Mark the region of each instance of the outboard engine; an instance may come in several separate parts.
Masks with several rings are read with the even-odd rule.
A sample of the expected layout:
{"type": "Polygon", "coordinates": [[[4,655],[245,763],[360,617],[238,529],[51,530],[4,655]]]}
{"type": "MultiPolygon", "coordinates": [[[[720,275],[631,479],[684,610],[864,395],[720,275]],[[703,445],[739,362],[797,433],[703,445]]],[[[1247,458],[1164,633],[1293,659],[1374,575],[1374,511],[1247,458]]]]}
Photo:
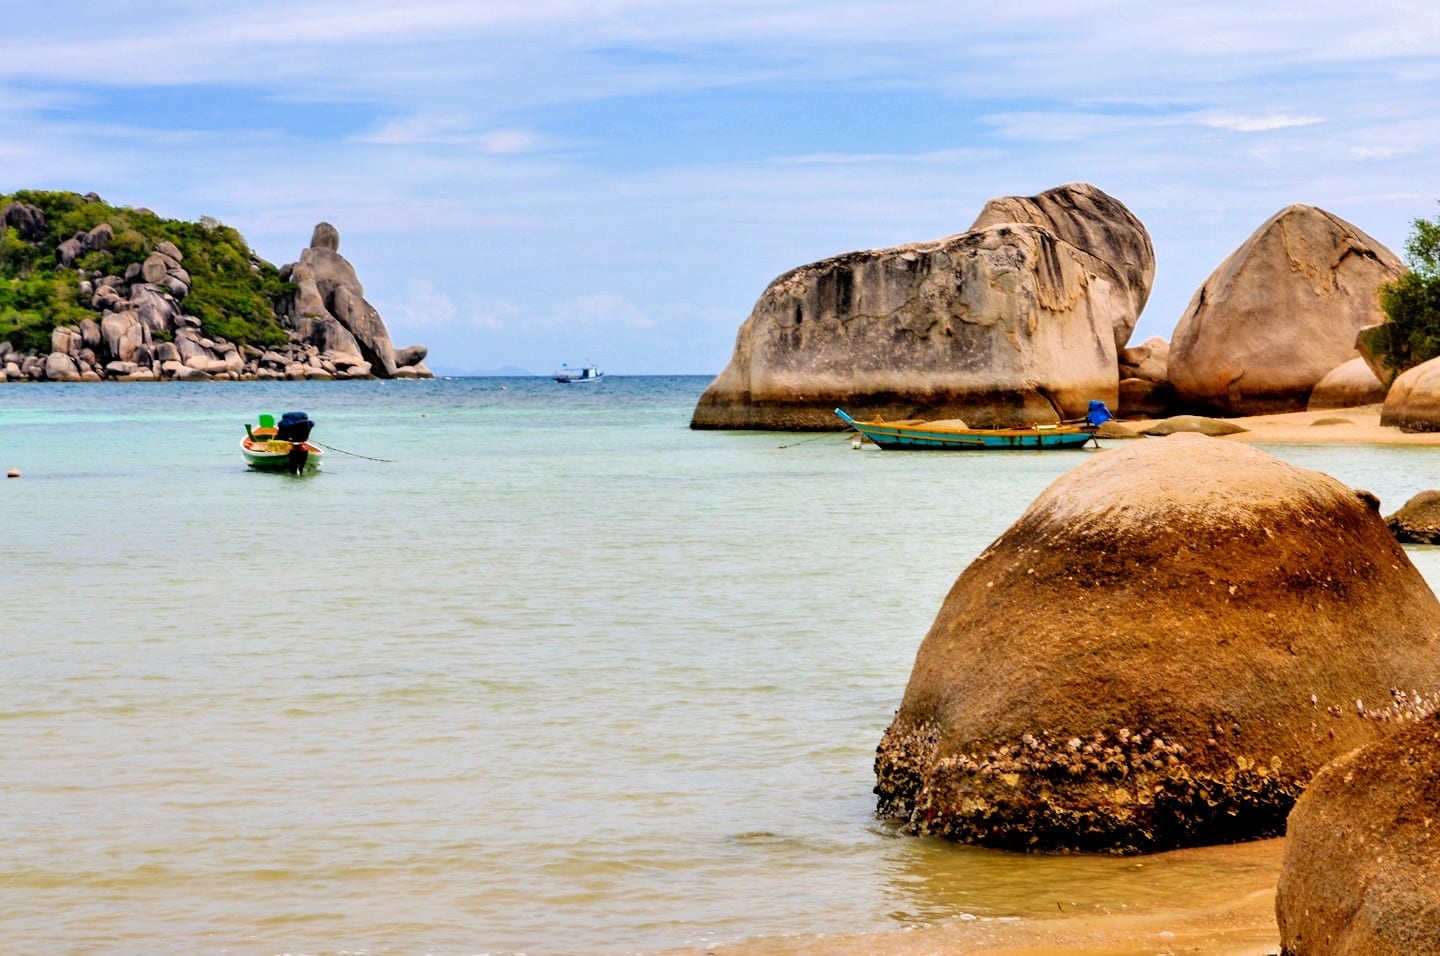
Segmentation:
{"type": "Polygon", "coordinates": [[[314,424],[302,410],[301,412],[286,412],[282,416],[277,429],[276,438],[280,440],[295,442],[302,442],[307,441],[314,424]]]}

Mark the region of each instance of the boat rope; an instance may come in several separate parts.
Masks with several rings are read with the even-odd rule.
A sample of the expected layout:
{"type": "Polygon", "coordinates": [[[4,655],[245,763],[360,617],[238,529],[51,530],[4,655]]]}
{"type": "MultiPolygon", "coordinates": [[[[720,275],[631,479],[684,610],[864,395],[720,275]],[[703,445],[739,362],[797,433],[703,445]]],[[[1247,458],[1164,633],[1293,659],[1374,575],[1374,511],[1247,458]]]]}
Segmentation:
{"type": "MultiPolygon", "coordinates": [[[[825,434],[778,446],[781,450],[813,442],[820,441],[836,437],[837,433],[831,432],[825,434]]],[[[837,434],[842,438],[847,438],[849,432],[854,430],[848,429],[837,434]]]]}
{"type": "Polygon", "coordinates": [[[343,450],[315,440],[313,443],[327,450],[367,460],[388,463],[393,463],[396,460],[371,457],[343,450]]]}

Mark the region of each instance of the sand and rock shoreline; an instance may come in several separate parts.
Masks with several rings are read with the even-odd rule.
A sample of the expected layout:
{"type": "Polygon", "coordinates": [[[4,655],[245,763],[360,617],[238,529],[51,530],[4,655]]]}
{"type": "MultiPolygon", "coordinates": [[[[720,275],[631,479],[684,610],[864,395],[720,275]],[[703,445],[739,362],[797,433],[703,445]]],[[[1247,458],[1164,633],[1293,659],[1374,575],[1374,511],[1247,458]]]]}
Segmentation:
{"type": "MultiPolygon", "coordinates": [[[[1200,953],[1218,956],[1272,956],[1280,951],[1280,934],[1276,919],[1275,896],[1285,842],[1284,837],[1238,844],[1177,850],[1135,858],[1151,865],[1199,865],[1215,874],[1208,886],[1195,885],[1172,904],[1154,905],[1117,900],[1113,907],[1093,907],[1076,912],[1059,909],[1052,917],[1015,919],[960,918],[943,924],[867,933],[761,938],[732,943],[669,951],[661,956],[691,956],[698,952],[720,956],[931,956],[960,953],[1000,953],[1016,956],[1067,954],[1071,956],[1136,956],[1160,953],[1200,953]]],[[[1310,444],[1440,445],[1440,433],[1408,432],[1380,424],[1381,404],[1360,407],[1265,415],[1225,420],[1244,429],[1216,440],[1264,444],[1310,444]]],[[[1159,420],[1120,422],[1142,440],[1141,432],[1159,420]]],[[[1123,447],[1126,439],[1103,440],[1102,447],[1123,447]]]]}

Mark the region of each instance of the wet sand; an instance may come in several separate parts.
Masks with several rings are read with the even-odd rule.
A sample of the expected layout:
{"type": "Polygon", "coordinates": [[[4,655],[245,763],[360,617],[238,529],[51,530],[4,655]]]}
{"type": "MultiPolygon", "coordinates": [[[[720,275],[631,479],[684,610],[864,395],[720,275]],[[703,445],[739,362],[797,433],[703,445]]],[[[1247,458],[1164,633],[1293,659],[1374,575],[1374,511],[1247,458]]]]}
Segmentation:
{"type": "Polygon", "coordinates": [[[947,923],[866,934],[756,939],[731,944],[672,950],[655,956],[934,956],[979,953],[1031,956],[1154,956],[1161,954],[1204,954],[1208,956],[1274,956],[1280,947],[1273,900],[1283,851],[1283,838],[1227,846],[1196,848],[1134,858],[1152,864],[1202,865],[1217,872],[1221,877],[1193,887],[1171,905],[1146,908],[1119,906],[1076,913],[1059,911],[1051,918],[1005,919],[960,918],[947,923]]]}
{"type": "MultiPolygon", "coordinates": [[[[1198,886],[1172,906],[1147,909],[1129,907],[1109,912],[1062,913],[1043,919],[963,919],[944,924],[869,934],[751,940],[733,944],[672,951],[668,956],[692,956],[697,953],[730,956],[946,956],[969,953],[995,953],[1010,956],[1155,956],[1159,954],[1204,954],[1208,956],[1274,956],[1280,948],[1273,898],[1283,850],[1283,838],[1237,845],[1183,850],[1141,859],[1169,858],[1205,861],[1226,875],[1209,886],[1198,886]]],[[[1247,430],[1220,439],[1260,444],[1369,443],[1373,444],[1440,445],[1440,433],[1410,433],[1380,425],[1381,405],[1279,414],[1227,420],[1247,430]]],[[[1117,423],[1138,434],[1157,420],[1130,420],[1117,423]]],[[[1112,439],[1104,444],[1114,448],[1120,443],[1112,439]]]]}

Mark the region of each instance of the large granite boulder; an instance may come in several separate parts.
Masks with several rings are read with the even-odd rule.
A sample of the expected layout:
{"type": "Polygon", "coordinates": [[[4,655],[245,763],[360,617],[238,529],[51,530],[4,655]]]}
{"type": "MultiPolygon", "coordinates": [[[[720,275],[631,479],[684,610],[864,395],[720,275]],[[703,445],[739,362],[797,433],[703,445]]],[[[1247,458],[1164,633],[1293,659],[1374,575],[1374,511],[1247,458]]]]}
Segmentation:
{"type": "Polygon", "coordinates": [[[1006,849],[1144,851],[1277,836],[1296,797],[1325,762],[1388,731],[1392,687],[1432,694],[1440,683],[1440,604],[1380,518],[1376,499],[1320,473],[1292,467],[1248,445],[1188,433],[1136,442],[1097,455],[1053,482],[1012,525],[958,577],[918,652],[902,704],[879,746],[876,760],[878,811],[914,832],[1006,849]]]}
{"type": "Polygon", "coordinates": [[[137,350],[145,340],[145,328],[137,314],[133,312],[108,312],[103,315],[100,322],[101,337],[105,352],[115,360],[126,361],[133,361],[137,350]]]}
{"type": "Polygon", "coordinates": [[[0,228],[14,228],[21,239],[27,242],[38,242],[44,238],[49,228],[43,210],[30,204],[11,200],[0,212],[0,228]]]}
{"type": "Polygon", "coordinates": [[[80,370],[75,359],[66,353],[60,352],[52,352],[47,354],[45,360],[44,375],[47,380],[58,382],[75,382],[81,379],[80,370]]]}
{"type": "Polygon", "coordinates": [[[1290,814],[1276,897],[1276,912],[1283,953],[1290,956],[1403,956],[1440,952],[1440,903],[1436,903],[1440,876],[1440,723],[1434,714],[1436,699],[1421,699],[1397,690],[1407,718],[1387,738],[1339,757],[1317,774],[1290,814]]]}
{"type": "Polygon", "coordinates": [[[364,297],[363,288],[353,267],[339,252],[339,233],[332,224],[321,222],[314,228],[310,245],[295,263],[282,267],[281,276],[295,284],[296,290],[288,302],[282,303],[278,311],[297,339],[316,348],[358,352],[370,364],[372,373],[378,377],[392,378],[401,366],[397,360],[395,348],[380,314],[364,297]]]}
{"type": "Polygon", "coordinates": [[[1209,276],[1193,297],[1172,336],[1169,359],[1169,378],[1180,400],[1193,410],[1224,415],[1251,415],[1304,410],[1313,388],[1332,369],[1360,355],[1355,346],[1358,330],[1383,320],[1377,288],[1406,271],[1393,252],[1349,223],[1315,206],[1291,205],[1268,220],[1209,276]]]}
{"type": "Polygon", "coordinates": [[[1408,432],[1427,432],[1440,430],[1440,358],[1435,358],[1402,372],[1393,382],[1387,392],[1383,403],[1380,425],[1392,426],[1408,432]]]}
{"type": "Polygon", "coordinates": [[[1155,262],[1148,232],[1121,203],[1092,186],[1077,183],[1026,199],[997,200],[987,205],[970,231],[940,240],[843,255],[792,270],[770,283],[739,331],[732,360],[701,397],[690,423],[695,428],[828,429],[842,427],[832,411],[838,405],[865,418],[961,418],[976,426],[1082,418],[1092,398],[1117,403],[1117,351],[1129,337],[1149,292],[1155,262]]]}

